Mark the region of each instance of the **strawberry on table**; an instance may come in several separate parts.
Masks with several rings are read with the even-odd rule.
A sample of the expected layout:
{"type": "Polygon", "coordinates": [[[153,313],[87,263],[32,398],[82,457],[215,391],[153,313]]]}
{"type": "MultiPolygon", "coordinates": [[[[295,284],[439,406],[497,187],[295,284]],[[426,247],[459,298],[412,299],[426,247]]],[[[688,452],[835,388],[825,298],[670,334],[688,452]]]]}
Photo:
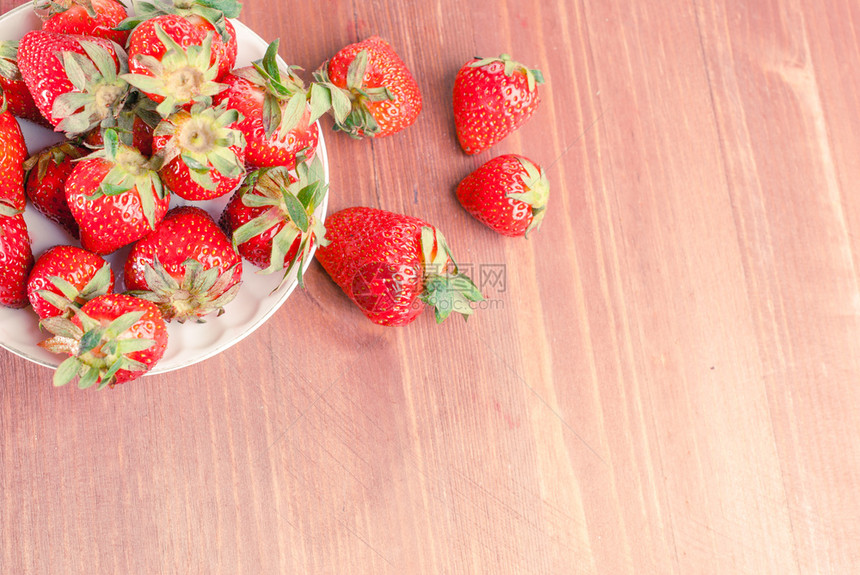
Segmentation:
{"type": "Polygon", "coordinates": [[[27,226],[21,210],[17,210],[0,200],[0,305],[13,308],[24,308],[28,303],[26,288],[27,277],[34,263],[27,226]]]}
{"type": "Polygon", "coordinates": [[[544,217],[549,193],[549,183],[543,170],[527,158],[513,153],[494,158],[481,166],[461,181],[456,190],[456,194],[462,206],[477,219],[499,233],[508,236],[527,236],[530,232],[539,228],[544,217]]]}
{"type": "Polygon", "coordinates": [[[39,152],[24,162],[26,195],[36,209],[48,218],[60,225],[74,238],[79,238],[79,230],[66,201],[65,192],[65,182],[75,165],[74,160],[88,154],[88,149],[66,140],[39,152]]]}
{"type": "Polygon", "coordinates": [[[444,238],[436,228],[417,218],[367,207],[355,207],[341,210],[326,219],[328,245],[320,247],[316,257],[335,282],[372,322],[386,326],[402,326],[413,322],[427,305],[434,307],[437,322],[441,322],[455,311],[467,317],[473,312],[470,302],[482,301],[483,297],[470,278],[459,272],[444,238]]]}
{"type": "Polygon", "coordinates": [[[69,34],[94,36],[104,38],[115,42],[121,46],[125,45],[128,35],[127,31],[114,30],[128,15],[124,5],[116,0],[33,0],[34,8],[37,14],[44,20],[43,29],[48,31],[69,34]]]}
{"type": "Polygon", "coordinates": [[[78,247],[69,245],[60,245],[50,248],[38,258],[29,275],[27,282],[27,291],[28,299],[34,310],[41,319],[54,316],[71,317],[74,313],[73,307],[79,307],[98,296],[113,292],[115,280],[110,265],[100,256],[78,247]]]}
{"type": "Polygon", "coordinates": [[[0,40],[0,87],[5,97],[9,112],[16,117],[23,118],[47,126],[47,122],[37,107],[24,81],[17,64],[18,41],[0,40]]]}
{"type": "Polygon", "coordinates": [[[187,200],[198,201],[213,199],[229,193],[236,189],[244,177],[245,137],[236,127],[241,115],[235,110],[220,106],[216,108],[195,105],[190,111],[180,110],[158,124],[154,134],[154,148],[156,153],[163,157],[163,164],[159,172],[165,185],[174,193],[187,200]]]}
{"type": "Polygon", "coordinates": [[[174,320],[181,323],[189,319],[203,322],[203,317],[213,312],[220,315],[227,304],[235,298],[241,284],[242,260],[225,234],[204,210],[190,205],[171,209],[154,231],[135,243],[124,264],[124,275],[126,287],[132,294],[157,304],[166,321],[174,320]]]}
{"type": "Polygon", "coordinates": [[[126,63],[124,54],[117,55],[118,46],[107,40],[91,36],[80,36],[36,30],[27,33],[19,42],[18,65],[25,83],[42,115],[54,126],[56,131],[63,131],[70,137],[83,133],[97,126],[106,119],[119,113],[130,86],[118,75],[125,71],[126,63]]]}
{"type": "Polygon", "coordinates": [[[302,286],[304,264],[314,244],[325,245],[325,226],[313,213],[324,199],[327,190],[321,161],[316,157],[312,162],[299,164],[295,176],[284,167],[264,168],[251,173],[227,204],[220,220],[221,225],[228,233],[240,254],[266,273],[283,272],[284,281],[294,265],[298,264],[298,282],[302,286]]]}
{"type": "Polygon", "coordinates": [[[462,148],[467,154],[476,154],[491,147],[517,129],[533,115],[539,103],[538,85],[544,82],[542,74],[515,61],[506,53],[496,58],[474,59],[463,66],[456,75],[453,93],[453,109],[456,132],[462,148]]]}
{"type": "Polygon", "coordinates": [[[0,202],[4,202],[17,210],[24,210],[26,203],[26,195],[24,189],[24,165],[27,155],[27,150],[23,135],[17,120],[10,112],[0,97],[0,202]]]}
{"type": "Polygon", "coordinates": [[[66,182],[65,189],[67,203],[80,229],[81,243],[84,248],[101,255],[110,253],[141,238],[154,228],[167,212],[170,200],[170,193],[162,184],[156,169],[157,157],[150,161],[135,149],[120,143],[114,130],[106,130],[104,148],[78,161],[66,182]]]}
{"type": "Polygon", "coordinates": [[[250,167],[262,167],[285,166],[291,169],[300,161],[309,160],[314,156],[319,140],[317,120],[330,106],[321,93],[312,93],[310,98],[301,80],[291,69],[281,70],[277,63],[278,40],[270,44],[263,58],[252,66],[236,69],[221,80],[228,87],[212,99],[215,105],[226,104],[229,108],[237,110],[244,118],[235,126],[243,132],[247,144],[245,162],[250,167]]]}
{"type": "Polygon", "coordinates": [[[336,129],[342,130],[356,138],[368,136],[381,137],[394,134],[413,124],[422,110],[422,96],[418,85],[403,61],[386,41],[376,35],[363,41],[351,44],[343,48],[317,70],[314,75],[318,83],[313,86],[312,90],[326,89],[330,91],[336,129]]]}
{"type": "Polygon", "coordinates": [[[150,302],[126,294],[106,294],[89,301],[70,318],[59,316],[43,319],[41,325],[55,336],[38,344],[49,352],[70,355],[58,366],[52,382],[57,386],[64,385],[78,378],[78,386],[84,389],[98,384],[98,389],[131,381],[145,374],[162,358],[166,349],[168,337],[165,322],[158,308],[150,302]]]}

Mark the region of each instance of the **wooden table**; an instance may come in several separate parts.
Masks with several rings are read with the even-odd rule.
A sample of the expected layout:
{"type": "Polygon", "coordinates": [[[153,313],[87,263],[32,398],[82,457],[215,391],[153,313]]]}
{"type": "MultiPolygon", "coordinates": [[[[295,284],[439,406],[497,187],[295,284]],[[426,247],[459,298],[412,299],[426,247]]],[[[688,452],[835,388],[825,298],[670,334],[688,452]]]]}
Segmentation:
{"type": "MultiPolygon", "coordinates": [[[[250,338],[200,365],[101,392],[51,388],[49,370],[0,352],[0,569],[3,573],[662,574],[842,574],[860,571],[860,285],[860,100],[860,5],[850,0],[699,0],[692,2],[581,0],[482,2],[375,2],[246,0],[242,19],[268,41],[280,37],[283,58],[310,71],[345,44],[377,33],[392,42],[415,75],[424,93],[424,110],[414,127],[387,140],[355,141],[325,129],[332,166],[330,209],[368,205],[418,216],[441,227],[461,262],[471,265],[488,301],[468,324],[455,317],[438,327],[428,314],[407,328],[382,328],[367,322],[316,263],[282,309],[250,338]],[[516,134],[476,158],[460,153],[454,134],[450,98],[455,72],[467,58],[507,52],[544,72],[548,82],[538,114],[516,134]],[[520,152],[546,167],[553,187],[545,226],[529,240],[502,238],[484,228],[459,208],[452,191],[459,180],[483,162],[503,152],[520,152]]],[[[19,1],[1,0],[3,12],[19,1]]]]}

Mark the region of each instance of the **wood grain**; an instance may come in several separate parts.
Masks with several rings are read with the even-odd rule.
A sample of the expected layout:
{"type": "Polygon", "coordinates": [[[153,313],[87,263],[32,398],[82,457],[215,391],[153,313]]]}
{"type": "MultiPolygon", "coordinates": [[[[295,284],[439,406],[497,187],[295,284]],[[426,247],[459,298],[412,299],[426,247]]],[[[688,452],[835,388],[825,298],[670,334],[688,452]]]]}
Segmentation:
{"type": "MultiPolygon", "coordinates": [[[[247,340],[198,366],[141,380],[102,394],[50,386],[51,371],[0,352],[0,570],[4,573],[447,573],[526,574],[599,573],[840,574],[860,571],[860,444],[857,440],[860,417],[860,196],[853,190],[860,178],[860,5],[849,0],[696,0],[685,2],[586,0],[475,2],[346,2],[289,3],[246,0],[242,20],[268,41],[280,37],[283,57],[309,71],[347,43],[378,33],[394,45],[420,83],[426,101],[418,123],[395,137],[364,143],[326,131],[332,167],[331,210],[366,204],[418,216],[442,228],[460,262],[472,267],[489,302],[466,324],[455,318],[437,327],[429,316],[404,329],[385,329],[368,323],[315,263],[283,309],[247,340]],[[468,57],[506,52],[544,72],[548,81],[537,116],[490,152],[467,158],[457,146],[449,107],[453,76],[468,57]],[[504,151],[522,153],[546,167],[553,187],[549,214],[541,231],[528,241],[506,240],[481,227],[458,206],[452,191],[462,176],[504,151]]],[[[0,0],[3,12],[20,2],[0,0]]]]}

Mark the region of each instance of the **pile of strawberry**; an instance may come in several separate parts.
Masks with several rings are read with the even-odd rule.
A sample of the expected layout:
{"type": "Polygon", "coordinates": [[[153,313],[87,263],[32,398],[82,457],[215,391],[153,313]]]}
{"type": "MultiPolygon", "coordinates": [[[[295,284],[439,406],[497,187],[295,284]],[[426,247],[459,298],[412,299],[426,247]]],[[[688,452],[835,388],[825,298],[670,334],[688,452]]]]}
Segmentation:
{"type": "MultiPolygon", "coordinates": [[[[77,379],[80,387],[115,385],[144,375],[162,357],[167,345],[166,322],[203,321],[206,316],[221,314],[240,289],[244,260],[285,280],[295,267],[300,285],[304,265],[315,245],[324,269],[372,321],[384,325],[406,325],[430,304],[440,322],[454,310],[468,316],[482,296],[471,280],[460,272],[441,233],[434,226],[412,217],[361,206],[331,214],[325,226],[314,214],[327,192],[322,164],[317,155],[320,116],[330,114],[335,128],[357,138],[388,136],[412,125],[423,107],[419,86],[390,45],[376,37],[345,47],[321,66],[307,86],[294,69],[277,64],[278,41],[271,43],[263,58],[246,67],[236,67],[237,37],[230,19],[239,17],[240,4],[234,0],[165,0],[136,3],[132,14],[118,0],[33,0],[44,25],[14,42],[0,42],[0,305],[16,308],[33,307],[41,327],[53,335],[39,345],[67,357],[54,373],[57,386],[77,379]],[[65,230],[71,240],[34,257],[23,212],[29,204],[65,230]],[[36,122],[64,135],[64,140],[29,158],[17,117],[36,122]],[[197,202],[229,197],[217,223],[197,202]],[[103,256],[126,249],[122,269],[113,270],[103,256]],[[116,294],[114,272],[121,273],[125,291],[116,294]],[[172,196],[183,204],[170,209],[172,196]]],[[[504,57],[470,62],[457,76],[454,100],[456,130],[465,153],[484,151],[521,125],[536,110],[540,75],[504,57]]],[[[464,207],[489,226],[507,235],[521,235],[539,226],[549,189],[541,169],[521,156],[508,155],[493,159],[463,181],[456,192],[464,207]]]]}

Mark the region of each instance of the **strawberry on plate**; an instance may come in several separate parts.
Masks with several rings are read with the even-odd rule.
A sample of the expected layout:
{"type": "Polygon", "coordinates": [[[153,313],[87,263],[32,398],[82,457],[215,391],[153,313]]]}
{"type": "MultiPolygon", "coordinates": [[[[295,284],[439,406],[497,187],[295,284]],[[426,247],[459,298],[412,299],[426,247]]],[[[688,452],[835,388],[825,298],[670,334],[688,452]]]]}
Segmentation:
{"type": "Polygon", "coordinates": [[[17,120],[10,112],[0,97],[0,202],[4,202],[17,210],[24,210],[26,202],[26,195],[24,189],[24,165],[27,155],[27,150],[23,135],[17,120]]]}
{"type": "Polygon", "coordinates": [[[16,117],[23,118],[47,126],[47,121],[42,115],[35,103],[24,81],[17,64],[18,41],[0,40],[0,87],[5,97],[9,112],[16,117]]]}
{"type": "Polygon", "coordinates": [[[110,265],[100,256],[78,247],[69,245],[58,245],[50,248],[38,258],[29,275],[27,282],[27,291],[28,299],[34,310],[41,319],[54,316],[70,317],[74,314],[73,307],[79,307],[98,296],[113,292],[115,280],[110,265]]]}
{"type": "Polygon", "coordinates": [[[549,183],[543,170],[527,158],[514,154],[507,154],[488,161],[461,181],[456,190],[457,197],[463,207],[477,219],[499,233],[508,236],[527,236],[530,232],[539,228],[544,217],[549,193],[549,183]]]}
{"type": "Polygon", "coordinates": [[[28,303],[26,288],[27,277],[34,262],[27,226],[21,210],[17,210],[0,200],[0,305],[13,308],[24,308],[28,303]]]}
{"type": "Polygon", "coordinates": [[[545,81],[540,71],[529,68],[515,61],[506,53],[496,58],[476,58],[464,65],[456,75],[453,93],[453,109],[456,132],[462,148],[467,154],[475,154],[488,149],[517,129],[534,114],[540,100],[537,86],[545,81]]]}
{"type": "Polygon", "coordinates": [[[110,253],[141,238],[154,228],[167,212],[170,200],[170,193],[162,184],[156,169],[157,157],[150,161],[137,150],[120,143],[117,134],[112,130],[105,130],[105,147],[78,161],[68,178],[65,187],[66,199],[72,214],[79,226],[82,246],[87,249],[101,255],[110,253]]]}
{"type": "Polygon", "coordinates": [[[170,210],[154,231],[135,243],[124,264],[124,275],[126,287],[132,294],[157,304],[166,321],[183,322],[187,320],[203,321],[203,317],[213,312],[220,316],[227,304],[235,298],[241,284],[242,260],[225,234],[204,210],[193,206],[183,206],[170,210]]]}
{"type": "Polygon", "coordinates": [[[376,35],[365,40],[348,45],[340,50],[314,73],[317,82],[311,90],[323,88],[330,90],[336,129],[342,130],[356,138],[367,136],[380,137],[394,134],[413,124],[422,110],[422,96],[418,85],[403,61],[386,41],[376,35]]]}
{"type": "Polygon", "coordinates": [[[283,166],[292,169],[301,161],[313,158],[319,142],[319,134],[317,120],[328,108],[329,104],[320,92],[313,92],[309,102],[307,92],[301,80],[291,69],[281,70],[277,63],[278,40],[270,44],[263,58],[250,66],[236,69],[221,80],[228,87],[212,99],[215,105],[226,104],[229,108],[237,110],[244,118],[235,126],[244,133],[247,144],[245,162],[250,167],[264,167],[283,166]]]}
{"type": "Polygon", "coordinates": [[[128,36],[128,32],[113,29],[127,18],[128,14],[123,4],[115,0],[34,0],[34,10],[44,20],[43,29],[48,31],[69,34],[100,37],[115,42],[121,46],[125,45],[128,36]]]}
{"type": "Polygon", "coordinates": [[[87,154],[87,149],[72,142],[66,141],[49,147],[28,158],[24,163],[26,196],[38,211],[62,227],[74,238],[79,238],[79,230],[66,201],[65,192],[65,182],[75,165],[73,161],[87,154]]]}
{"type": "Polygon", "coordinates": [[[304,264],[314,244],[325,245],[325,226],[313,213],[323,200],[327,191],[322,164],[318,157],[311,162],[299,164],[295,176],[284,167],[264,168],[251,173],[227,204],[220,219],[220,224],[228,233],[240,254],[266,273],[283,272],[284,281],[294,265],[298,264],[298,283],[302,285],[304,264]]]}
{"type": "Polygon", "coordinates": [[[95,298],[85,304],[70,318],[55,316],[42,320],[41,325],[55,336],[38,343],[42,347],[53,353],[69,355],[58,367],[53,378],[54,385],[59,386],[67,384],[78,377],[78,387],[87,388],[97,384],[99,389],[131,381],[145,374],[163,357],[167,344],[168,336],[165,323],[158,308],[150,302],[126,294],[106,294],[95,298]]]}
{"type": "Polygon", "coordinates": [[[316,257],[335,282],[372,322],[386,326],[404,326],[415,320],[427,305],[434,307],[437,322],[441,322],[453,312],[461,313],[466,318],[474,311],[469,302],[483,301],[483,296],[467,276],[459,272],[444,238],[436,228],[417,218],[367,207],[352,207],[337,212],[326,219],[328,245],[321,246],[316,257]]]}
{"type": "Polygon", "coordinates": [[[174,193],[186,200],[195,201],[210,200],[230,193],[239,186],[245,173],[244,163],[245,137],[236,127],[240,117],[238,111],[220,106],[215,108],[196,105],[190,111],[180,110],[158,124],[154,133],[154,148],[156,153],[163,157],[163,164],[159,172],[165,185],[174,193]]]}
{"type": "Polygon", "coordinates": [[[70,137],[83,133],[97,126],[107,118],[114,116],[120,110],[130,87],[119,75],[125,71],[126,63],[124,54],[117,54],[117,50],[122,50],[115,44],[102,38],[64,34],[35,29],[24,35],[19,42],[18,65],[25,83],[42,115],[59,131],[63,131],[70,137]]]}

